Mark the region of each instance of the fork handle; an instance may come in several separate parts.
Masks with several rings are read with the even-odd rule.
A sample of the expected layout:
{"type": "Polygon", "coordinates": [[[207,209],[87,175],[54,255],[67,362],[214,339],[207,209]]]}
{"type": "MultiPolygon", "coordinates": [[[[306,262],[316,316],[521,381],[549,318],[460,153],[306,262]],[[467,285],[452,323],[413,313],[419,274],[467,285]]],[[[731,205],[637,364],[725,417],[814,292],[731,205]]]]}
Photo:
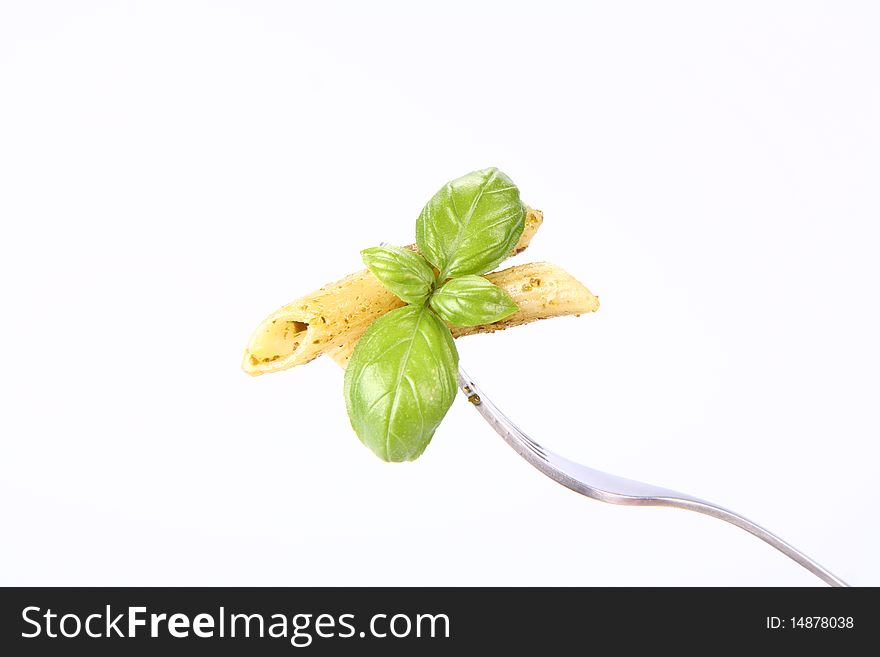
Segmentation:
{"type": "Polygon", "coordinates": [[[725,521],[754,535],[773,547],[833,587],[848,587],[848,584],[801,551],[775,534],[743,516],[718,505],[695,498],[683,495],[678,498],[658,498],[653,506],[663,506],[688,510],[707,515],[725,521]]]}
{"type": "Polygon", "coordinates": [[[745,517],[721,506],[683,493],[613,475],[578,464],[551,452],[534,441],[494,405],[463,369],[459,366],[459,386],[488,424],[524,459],[541,472],[558,483],[578,493],[597,500],[618,505],[668,507],[689,510],[723,520],[750,533],[764,541],[830,585],[836,587],[848,587],[845,582],[783,539],[745,517]]]}

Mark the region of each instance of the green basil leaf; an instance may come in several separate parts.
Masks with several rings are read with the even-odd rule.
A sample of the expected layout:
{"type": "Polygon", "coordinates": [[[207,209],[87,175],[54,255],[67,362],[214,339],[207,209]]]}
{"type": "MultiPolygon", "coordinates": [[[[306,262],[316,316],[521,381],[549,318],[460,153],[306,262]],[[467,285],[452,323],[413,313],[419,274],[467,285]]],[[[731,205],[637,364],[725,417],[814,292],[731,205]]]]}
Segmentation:
{"type": "Polygon", "coordinates": [[[428,260],[440,270],[440,281],[457,276],[469,274],[481,274],[492,270],[507,257],[521,236],[525,221],[525,209],[520,199],[519,191],[510,178],[495,167],[470,173],[448,183],[427,203],[418,218],[416,228],[416,240],[419,248],[428,260]]]}
{"type": "Polygon", "coordinates": [[[426,306],[409,305],[392,311],[379,318],[366,331],[355,348],[345,373],[344,391],[349,419],[360,440],[384,461],[412,460],[421,455],[455,398],[458,355],[449,328],[426,306]]]}
{"type": "Polygon", "coordinates": [[[430,297],[430,304],[440,317],[454,325],[463,327],[491,323],[502,319],[517,311],[518,307],[508,294],[485,278],[473,275],[451,279],[430,297]]]}
{"type": "Polygon", "coordinates": [[[422,256],[407,249],[395,246],[382,246],[369,248],[361,251],[362,259],[369,269],[383,285],[402,300],[408,303],[419,304],[425,301],[432,290],[435,279],[431,267],[422,256]]]}

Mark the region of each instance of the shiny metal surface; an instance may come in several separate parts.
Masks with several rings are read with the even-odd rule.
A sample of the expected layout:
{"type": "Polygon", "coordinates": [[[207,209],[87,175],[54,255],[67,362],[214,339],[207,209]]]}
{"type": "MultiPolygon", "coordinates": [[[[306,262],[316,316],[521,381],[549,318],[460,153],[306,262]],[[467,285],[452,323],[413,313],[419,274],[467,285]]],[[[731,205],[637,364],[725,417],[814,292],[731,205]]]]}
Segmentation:
{"type": "Polygon", "coordinates": [[[496,432],[522,457],[541,472],[569,489],[591,498],[613,504],[640,506],[662,506],[690,510],[723,520],[753,534],[778,550],[832,586],[848,586],[845,582],[784,540],[741,515],[705,500],[671,490],[598,471],[568,460],[546,449],[524,433],[490,401],[484,391],[459,367],[459,386],[476,409],[496,432]]]}

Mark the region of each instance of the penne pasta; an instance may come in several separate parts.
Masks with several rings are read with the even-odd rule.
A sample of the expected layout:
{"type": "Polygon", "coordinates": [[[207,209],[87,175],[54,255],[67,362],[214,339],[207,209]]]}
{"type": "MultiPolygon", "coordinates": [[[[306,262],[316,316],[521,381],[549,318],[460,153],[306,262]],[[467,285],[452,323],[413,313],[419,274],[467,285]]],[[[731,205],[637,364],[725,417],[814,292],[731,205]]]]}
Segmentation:
{"type": "MultiPolygon", "coordinates": [[[[505,319],[494,323],[469,327],[449,326],[454,338],[480,333],[488,333],[548,318],[582,314],[597,311],[600,301],[580,282],[561,268],[551,263],[540,262],[519,265],[500,271],[487,274],[486,278],[506,291],[517,305],[519,310],[505,319]]],[[[358,341],[367,327],[350,333],[341,340],[336,341],[328,353],[342,367],[346,366],[358,341]]]]}
{"type": "MultiPolygon", "coordinates": [[[[348,344],[356,342],[371,323],[387,312],[403,305],[402,301],[384,287],[369,271],[365,269],[326,286],[279,309],[263,320],[252,335],[243,358],[242,369],[253,376],[278,371],[309,362],[329,350],[338,353],[348,344]]],[[[515,255],[526,249],[542,222],[542,213],[527,207],[525,227],[522,236],[510,255],[515,255]]]]}

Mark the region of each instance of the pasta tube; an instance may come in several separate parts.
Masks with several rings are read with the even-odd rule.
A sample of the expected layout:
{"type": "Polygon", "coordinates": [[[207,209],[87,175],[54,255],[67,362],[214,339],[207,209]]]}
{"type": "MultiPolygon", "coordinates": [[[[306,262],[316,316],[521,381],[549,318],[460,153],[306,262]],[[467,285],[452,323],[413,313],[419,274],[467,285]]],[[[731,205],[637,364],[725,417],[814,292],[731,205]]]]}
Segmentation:
{"type": "MultiPolygon", "coordinates": [[[[454,338],[479,333],[489,333],[547,318],[581,314],[597,311],[600,301],[582,284],[561,268],[551,263],[540,262],[520,265],[486,275],[487,279],[507,292],[520,309],[505,319],[494,323],[468,327],[449,326],[454,338]]],[[[340,366],[346,367],[355,346],[367,327],[349,334],[343,340],[335,342],[333,348],[327,351],[340,366]]]]}
{"type": "MultiPolygon", "coordinates": [[[[384,287],[369,271],[365,269],[326,286],[279,309],[263,320],[251,337],[243,358],[242,369],[253,376],[282,370],[308,362],[332,349],[337,350],[349,342],[356,341],[373,321],[387,312],[403,305],[402,301],[384,287]]],[[[527,207],[524,232],[510,255],[515,255],[526,249],[542,222],[542,212],[527,207]]]]}

